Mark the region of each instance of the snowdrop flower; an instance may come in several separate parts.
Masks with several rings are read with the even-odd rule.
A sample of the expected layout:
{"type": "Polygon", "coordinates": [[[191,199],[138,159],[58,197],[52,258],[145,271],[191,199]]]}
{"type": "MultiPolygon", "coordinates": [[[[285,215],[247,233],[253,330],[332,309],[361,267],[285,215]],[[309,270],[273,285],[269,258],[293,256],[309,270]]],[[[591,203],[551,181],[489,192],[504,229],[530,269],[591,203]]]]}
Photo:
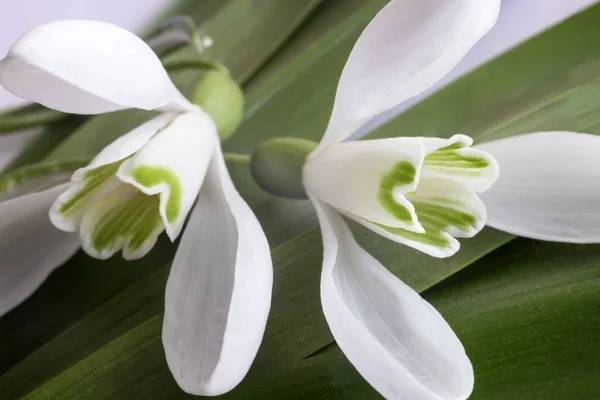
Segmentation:
{"type": "Polygon", "coordinates": [[[316,209],[322,232],[324,249],[321,289],[323,311],[336,342],[361,375],[385,398],[409,400],[467,399],[474,385],[473,368],[459,339],[437,311],[357,244],[342,216],[349,218],[390,239],[436,257],[449,257],[459,250],[458,238],[472,237],[484,227],[489,212],[489,225],[517,234],[547,240],[586,242],[600,240],[600,190],[598,185],[589,185],[600,176],[600,137],[564,132],[535,133],[492,142],[473,148],[471,138],[457,134],[448,139],[416,137],[344,142],[371,118],[428,89],[447,74],[493,25],[498,17],[500,1],[458,0],[392,0],[365,29],[355,45],[341,75],[329,124],[320,143],[288,138],[274,139],[259,146],[252,156],[252,175],[266,191],[286,197],[308,197],[316,209]]]}
{"type": "Polygon", "coordinates": [[[7,232],[0,237],[2,255],[0,309],[4,313],[27,297],[51,271],[67,259],[81,246],[90,256],[105,259],[120,251],[125,259],[141,258],[152,248],[163,230],[174,241],[183,229],[186,217],[191,214],[173,263],[166,290],[163,342],[169,366],[177,382],[186,391],[194,394],[215,395],[231,390],[246,374],[262,339],[270,304],[272,281],[272,267],[267,240],[255,216],[236,190],[226,168],[215,123],[209,114],[187,100],[176,88],[154,53],[140,38],[108,23],[89,21],[60,21],[37,27],[19,39],[0,63],[0,83],[14,94],[60,111],[79,114],[97,114],[130,108],[160,111],[157,116],[116,140],[99,153],[89,165],[76,171],[69,182],[28,193],[0,203],[0,228],[7,232]]]}

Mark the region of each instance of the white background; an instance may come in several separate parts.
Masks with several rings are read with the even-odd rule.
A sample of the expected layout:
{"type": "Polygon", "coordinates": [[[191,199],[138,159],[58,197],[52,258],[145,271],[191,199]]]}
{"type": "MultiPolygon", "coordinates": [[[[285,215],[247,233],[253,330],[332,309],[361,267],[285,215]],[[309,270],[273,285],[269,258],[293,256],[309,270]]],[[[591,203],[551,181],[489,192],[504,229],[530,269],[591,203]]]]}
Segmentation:
{"type": "MultiPolygon", "coordinates": [[[[10,46],[20,35],[38,24],[60,19],[94,19],[108,21],[134,31],[139,30],[147,20],[159,10],[169,0],[0,0],[0,57],[4,57],[10,46]]],[[[597,0],[503,0],[500,18],[491,32],[479,43],[475,46],[469,54],[444,81],[420,97],[425,96],[450,81],[528,38],[566,18],[581,9],[597,2],[597,0]]],[[[9,135],[0,137],[0,168],[21,147],[26,135],[9,135]]],[[[20,99],[13,96],[0,87],[0,108],[23,103],[20,99]]],[[[419,99],[399,105],[393,112],[395,115],[419,99]]]]}

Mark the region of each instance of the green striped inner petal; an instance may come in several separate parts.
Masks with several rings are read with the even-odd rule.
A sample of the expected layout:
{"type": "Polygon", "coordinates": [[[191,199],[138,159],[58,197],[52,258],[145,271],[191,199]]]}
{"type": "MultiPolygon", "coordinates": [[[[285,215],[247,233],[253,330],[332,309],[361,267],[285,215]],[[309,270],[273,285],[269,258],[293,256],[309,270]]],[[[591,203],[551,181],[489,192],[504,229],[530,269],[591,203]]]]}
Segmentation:
{"type": "Polygon", "coordinates": [[[395,188],[410,185],[414,182],[417,174],[416,167],[411,163],[407,161],[400,161],[390,171],[381,178],[378,195],[378,199],[383,208],[399,220],[408,223],[412,222],[412,215],[410,210],[403,205],[399,204],[394,198],[393,193],[395,188]]]}
{"type": "Polygon", "coordinates": [[[106,258],[122,249],[124,258],[129,259],[140,258],[149,251],[164,228],[159,212],[159,197],[146,195],[129,185],[120,185],[102,198],[88,210],[83,219],[89,219],[86,235],[90,248],[102,258],[106,258]]]}
{"type": "Polygon", "coordinates": [[[428,230],[424,233],[419,233],[413,232],[400,228],[391,227],[371,222],[381,228],[393,234],[401,237],[407,240],[409,240],[440,248],[448,248],[452,246],[449,240],[441,234],[441,230],[436,231],[434,230],[428,230]]]}
{"type": "Polygon", "coordinates": [[[73,194],[74,195],[60,205],[59,211],[64,217],[68,217],[72,216],[80,210],[101,191],[107,181],[114,176],[117,171],[120,164],[119,162],[98,167],[88,171],[83,175],[82,182],[77,183],[82,187],[73,194]]]}
{"type": "Polygon", "coordinates": [[[427,231],[431,230],[438,231],[444,231],[452,226],[464,231],[467,231],[474,228],[477,222],[477,217],[468,213],[451,207],[428,203],[423,203],[413,200],[412,203],[414,205],[419,221],[427,231]]]}
{"type": "Polygon", "coordinates": [[[460,151],[462,144],[458,143],[440,149],[428,155],[424,158],[423,167],[438,167],[462,169],[459,173],[468,175],[469,174],[479,174],[481,169],[489,167],[490,165],[489,161],[484,157],[482,152],[472,149],[467,153],[460,151]]]}

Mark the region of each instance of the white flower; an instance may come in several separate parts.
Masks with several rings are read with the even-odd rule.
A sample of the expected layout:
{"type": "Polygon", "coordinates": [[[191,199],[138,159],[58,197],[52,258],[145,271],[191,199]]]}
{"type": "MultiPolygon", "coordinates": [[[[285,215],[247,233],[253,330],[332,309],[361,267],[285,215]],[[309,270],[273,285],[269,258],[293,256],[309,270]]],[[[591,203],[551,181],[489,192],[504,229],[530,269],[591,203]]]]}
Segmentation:
{"type": "Polygon", "coordinates": [[[104,259],[121,250],[126,259],[140,258],[152,248],[158,235],[165,230],[172,241],[178,238],[190,210],[191,215],[174,260],[166,290],[163,342],[169,366],[180,387],[193,394],[216,395],[232,389],[246,374],[262,340],[270,304],[272,281],[272,267],[267,240],[255,216],[236,190],[227,171],[215,125],[207,113],[187,101],[174,86],[155,54],[140,38],[115,26],[95,21],[59,21],[35,28],[16,42],[5,59],[0,62],[0,83],[17,95],[64,112],[83,114],[96,114],[129,108],[161,111],[159,115],[110,144],[87,166],[76,171],[68,183],[28,194],[0,203],[0,227],[5,230],[0,243],[2,254],[0,312],[6,312],[32,293],[51,271],[71,256],[80,245],[76,234],[58,232],[48,221],[48,209],[53,224],[65,232],[79,231],[82,248],[92,256],[104,259]]]}
{"type": "Polygon", "coordinates": [[[497,141],[473,148],[471,138],[458,134],[449,139],[425,138],[399,138],[351,142],[343,142],[373,117],[426,90],[446,75],[495,23],[500,8],[500,0],[392,0],[366,28],[354,47],[341,76],[329,125],[319,145],[307,158],[302,173],[304,187],[317,212],[322,231],[324,249],[321,292],[323,310],[336,342],[361,375],[387,399],[418,400],[466,399],[470,395],[474,382],[473,368],[459,340],[440,314],[413,290],[399,280],[357,244],[341,215],[352,219],[386,237],[436,257],[447,257],[459,250],[459,242],[454,238],[471,237],[482,229],[486,221],[486,205],[491,226],[521,235],[548,240],[590,242],[600,240],[600,186],[594,184],[600,176],[600,140],[596,136],[563,132],[536,133],[497,141]],[[501,173],[497,185],[491,186],[498,177],[499,166],[501,173]]]}

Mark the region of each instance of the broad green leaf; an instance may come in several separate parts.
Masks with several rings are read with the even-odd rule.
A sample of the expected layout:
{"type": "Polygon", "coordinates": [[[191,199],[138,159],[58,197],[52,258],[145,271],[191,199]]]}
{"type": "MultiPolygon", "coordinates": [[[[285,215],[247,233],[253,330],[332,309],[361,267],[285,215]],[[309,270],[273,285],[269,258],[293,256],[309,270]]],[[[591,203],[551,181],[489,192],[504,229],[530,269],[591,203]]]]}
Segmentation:
{"type": "MultiPolygon", "coordinates": [[[[489,399],[589,398],[600,391],[597,383],[583,384],[597,374],[598,349],[594,335],[598,330],[598,246],[555,245],[519,239],[506,245],[513,237],[490,229],[463,243],[463,250],[450,260],[434,260],[358,228],[359,241],[396,274],[418,290],[430,289],[424,294],[447,317],[473,358],[477,378],[475,398],[489,399]]],[[[126,274],[129,264],[113,262],[94,265],[106,267],[105,279],[118,277],[111,290],[94,290],[92,275],[77,282],[79,269],[91,264],[84,256],[57,271],[42,291],[0,323],[0,337],[6,373],[0,377],[0,390],[13,399],[30,392],[30,398],[126,399],[135,398],[188,398],[175,385],[166,367],[160,342],[162,289],[169,266],[158,249],[154,265],[148,266],[144,281],[134,274],[120,281],[117,274],[126,274]],[[76,313],[55,312],[61,304],[55,296],[65,302],[90,302],[76,313]],[[77,292],[67,284],[78,282],[77,292]]],[[[560,123],[563,130],[585,125],[592,132],[598,131],[597,102],[592,102],[593,71],[598,62],[600,4],[578,15],[454,83],[379,129],[372,138],[402,134],[448,136],[456,132],[488,137],[503,136],[560,123]],[[576,121],[569,117],[582,107],[587,111],[576,121]],[[551,105],[552,113],[543,113],[544,106],[551,105]]],[[[321,256],[320,238],[309,204],[299,201],[274,200],[252,186],[243,165],[232,169],[237,186],[256,211],[272,243],[275,272],[273,305],[265,339],[255,364],[245,382],[225,397],[249,399],[380,398],[358,375],[333,343],[321,312],[318,291],[321,256]]],[[[382,2],[371,1],[330,30],[338,35],[327,35],[286,64],[285,60],[263,86],[252,88],[257,107],[227,147],[246,153],[266,137],[291,135],[318,139],[326,122],[339,72],[352,44],[351,35],[356,35],[382,2]]]]}

